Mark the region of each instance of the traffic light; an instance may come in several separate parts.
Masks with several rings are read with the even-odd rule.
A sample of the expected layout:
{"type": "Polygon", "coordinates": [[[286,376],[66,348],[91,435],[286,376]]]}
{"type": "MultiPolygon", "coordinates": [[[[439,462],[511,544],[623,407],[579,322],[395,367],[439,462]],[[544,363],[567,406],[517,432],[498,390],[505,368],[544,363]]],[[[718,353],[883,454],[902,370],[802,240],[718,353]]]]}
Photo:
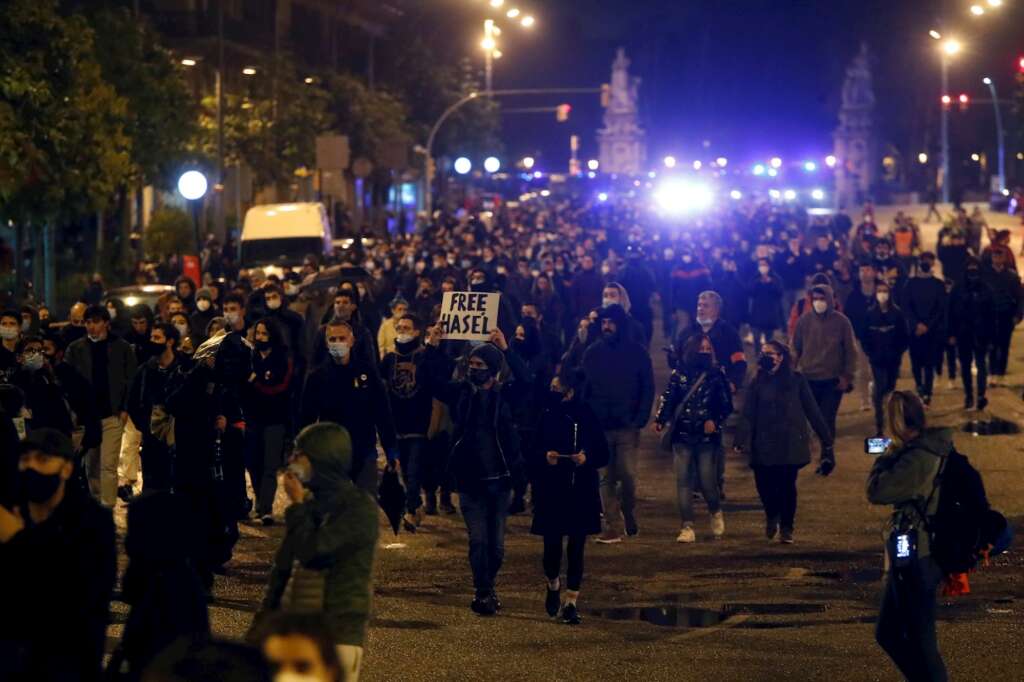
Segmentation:
{"type": "Polygon", "coordinates": [[[1024,56],[1020,56],[1018,60],[1018,70],[1022,73],[1024,73],[1024,56]]]}
{"type": "Polygon", "coordinates": [[[568,104],[561,104],[556,107],[556,120],[561,123],[568,121],[571,110],[571,106],[568,104]]]}
{"type": "MultiPolygon", "coordinates": [[[[601,85],[601,90],[600,101],[602,108],[608,108],[610,101],[610,84],[605,83],[601,85]]],[[[1024,58],[1022,58],[1022,62],[1024,62],[1024,58]]]]}
{"type": "Polygon", "coordinates": [[[966,111],[969,105],[969,96],[966,94],[960,94],[958,99],[959,103],[959,110],[962,112],[966,111]]]}

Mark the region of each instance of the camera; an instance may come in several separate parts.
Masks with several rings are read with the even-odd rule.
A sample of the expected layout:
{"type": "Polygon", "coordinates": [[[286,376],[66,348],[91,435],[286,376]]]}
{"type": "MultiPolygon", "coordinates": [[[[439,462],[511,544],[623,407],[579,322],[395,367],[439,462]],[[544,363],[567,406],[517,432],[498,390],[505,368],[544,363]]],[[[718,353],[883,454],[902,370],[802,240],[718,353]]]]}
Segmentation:
{"type": "Polygon", "coordinates": [[[881,455],[888,449],[892,442],[892,438],[876,437],[870,437],[865,439],[865,453],[872,455],[881,455]]]}

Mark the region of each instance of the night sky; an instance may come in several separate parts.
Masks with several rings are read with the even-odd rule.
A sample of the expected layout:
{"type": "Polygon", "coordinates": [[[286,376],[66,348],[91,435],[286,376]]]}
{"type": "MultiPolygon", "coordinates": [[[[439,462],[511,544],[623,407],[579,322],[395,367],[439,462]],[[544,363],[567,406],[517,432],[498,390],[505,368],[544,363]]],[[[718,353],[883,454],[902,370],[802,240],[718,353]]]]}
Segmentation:
{"type": "MultiPolygon", "coordinates": [[[[744,163],[776,154],[786,157],[822,156],[830,151],[845,68],[864,40],[873,52],[878,125],[882,140],[916,158],[917,151],[936,149],[938,129],[939,61],[935,43],[926,35],[929,28],[940,25],[940,2],[874,1],[727,0],[714,2],[684,2],[674,0],[536,0],[520,5],[536,13],[539,25],[528,34],[503,21],[507,29],[501,39],[505,57],[496,64],[495,88],[595,86],[608,80],[616,46],[624,46],[633,62],[632,71],[643,79],[640,106],[652,160],[673,152],[683,161],[722,155],[744,163]]],[[[1017,54],[1024,54],[1024,2],[1009,0],[998,12],[974,19],[968,11],[971,2],[946,2],[946,33],[959,35],[966,47],[951,70],[951,91],[987,99],[981,76],[991,74],[1005,99],[1011,95],[1017,54]]],[[[574,106],[570,123],[557,125],[553,115],[505,115],[504,130],[510,159],[533,153],[556,170],[564,166],[570,133],[581,135],[584,159],[597,155],[595,136],[602,112],[596,96],[554,96],[504,101],[506,107],[554,105],[566,100],[574,106]]],[[[953,116],[954,147],[968,153],[995,146],[991,103],[976,104],[964,115],[953,116]]]]}

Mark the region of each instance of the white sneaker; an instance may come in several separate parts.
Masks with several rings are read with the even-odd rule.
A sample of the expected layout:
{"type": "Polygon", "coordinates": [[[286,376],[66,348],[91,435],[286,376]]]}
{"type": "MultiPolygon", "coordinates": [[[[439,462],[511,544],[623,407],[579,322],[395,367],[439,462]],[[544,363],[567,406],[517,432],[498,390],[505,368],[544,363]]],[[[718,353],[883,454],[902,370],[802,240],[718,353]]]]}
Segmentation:
{"type": "Polygon", "coordinates": [[[677,538],[677,543],[694,543],[696,539],[695,533],[691,525],[687,525],[682,528],[677,538]]]}
{"type": "Polygon", "coordinates": [[[712,533],[715,539],[719,539],[724,535],[725,529],[724,515],[722,510],[711,515],[711,527],[712,533]]]}

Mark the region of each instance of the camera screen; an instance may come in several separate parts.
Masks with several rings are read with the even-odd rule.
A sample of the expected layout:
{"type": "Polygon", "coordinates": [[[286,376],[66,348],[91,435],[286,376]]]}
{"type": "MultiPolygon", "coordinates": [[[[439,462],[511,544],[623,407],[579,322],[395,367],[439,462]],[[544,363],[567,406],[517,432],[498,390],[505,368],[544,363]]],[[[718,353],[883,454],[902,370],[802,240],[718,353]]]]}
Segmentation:
{"type": "Polygon", "coordinates": [[[909,535],[905,534],[897,535],[896,550],[898,559],[905,559],[910,557],[911,553],[911,549],[909,535]]]}
{"type": "Polygon", "coordinates": [[[865,452],[868,454],[878,455],[884,453],[888,448],[891,443],[891,438],[874,437],[865,439],[865,452]]]}

